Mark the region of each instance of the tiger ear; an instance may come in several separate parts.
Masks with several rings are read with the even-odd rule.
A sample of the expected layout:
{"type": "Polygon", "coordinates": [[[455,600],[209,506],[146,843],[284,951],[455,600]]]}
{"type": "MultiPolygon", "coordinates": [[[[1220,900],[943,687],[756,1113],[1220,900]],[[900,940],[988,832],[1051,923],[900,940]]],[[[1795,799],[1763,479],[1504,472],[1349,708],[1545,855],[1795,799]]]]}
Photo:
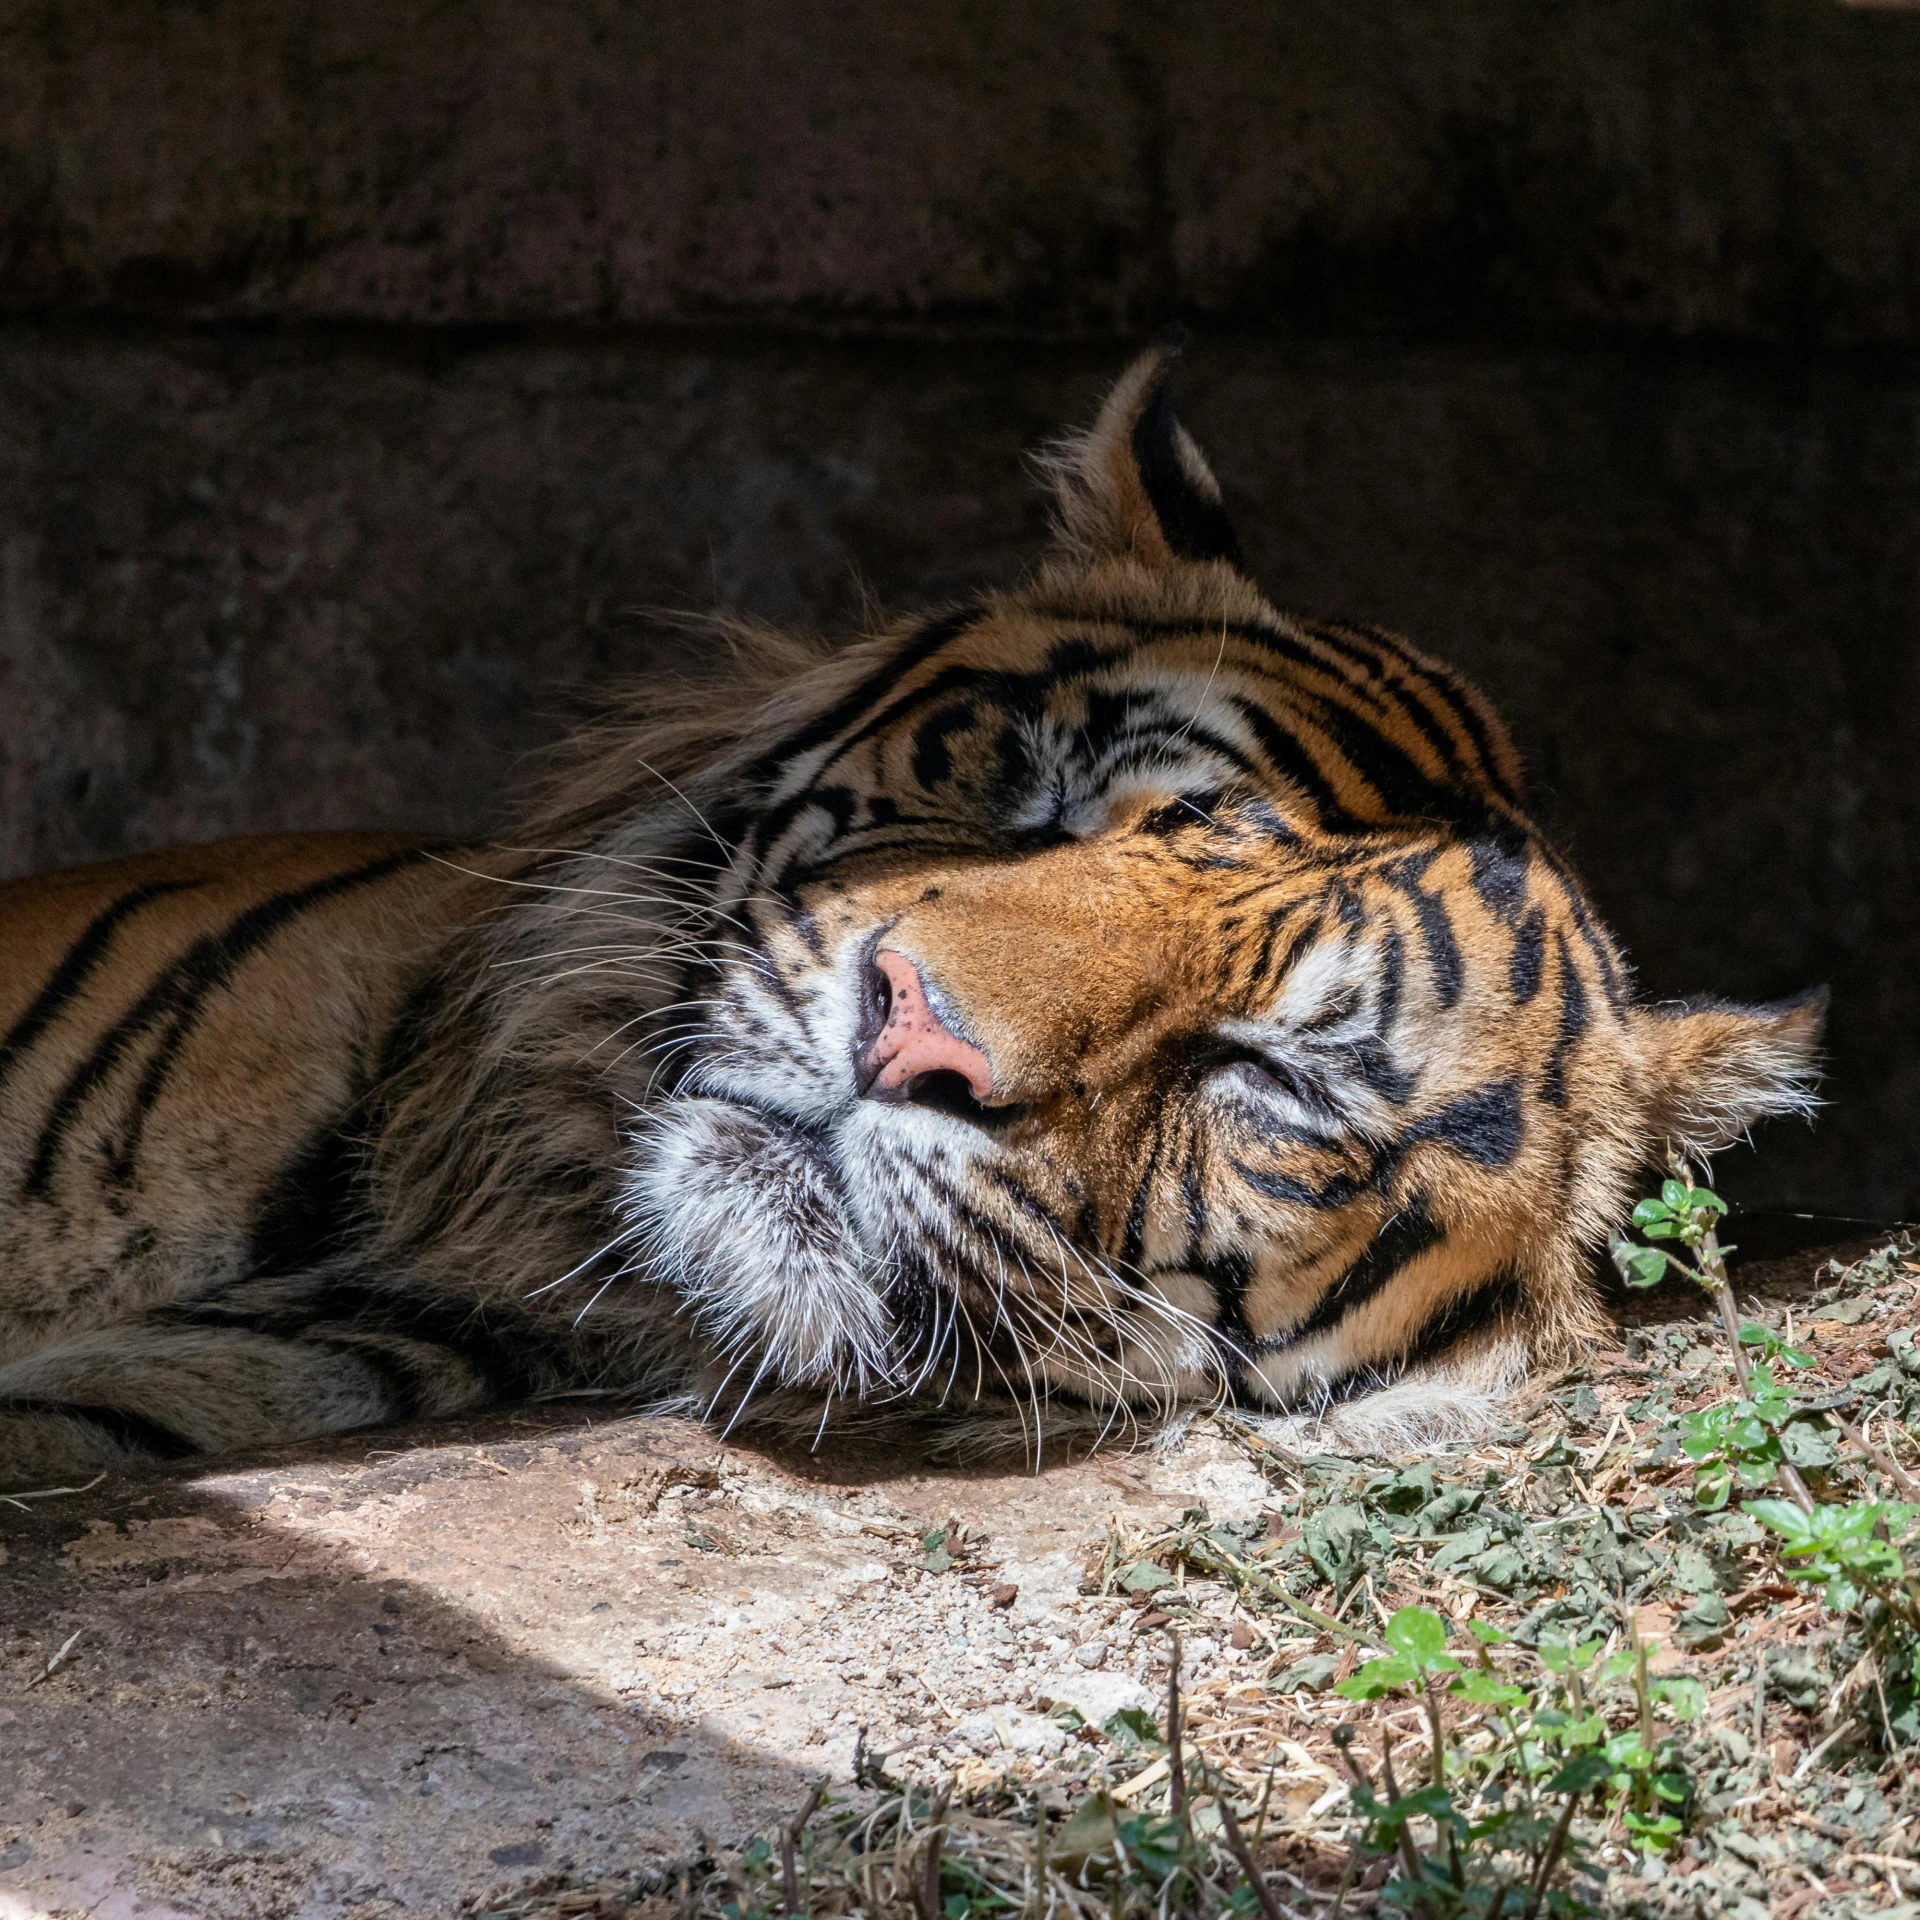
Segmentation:
{"type": "Polygon", "coordinates": [[[1179,562],[1223,561],[1241,570],[1240,547],[1223,508],[1221,489],[1197,444],[1175,416],[1169,391],[1171,371],[1184,346],[1184,332],[1171,330],[1120,377],[1090,429],[1064,437],[1042,459],[1056,492],[1061,547],[1085,565],[1104,558],[1129,557],[1156,568],[1179,562]]]}
{"type": "Polygon", "coordinates": [[[1756,1121],[1779,1115],[1811,1116],[1816,1106],[1817,1053],[1830,997],[1824,988],[1757,1008],[1711,1002],[1673,1009],[1637,1008],[1633,1015],[1655,1097],[1649,1130],[1686,1152],[1706,1155],[1732,1144],[1756,1121]]]}

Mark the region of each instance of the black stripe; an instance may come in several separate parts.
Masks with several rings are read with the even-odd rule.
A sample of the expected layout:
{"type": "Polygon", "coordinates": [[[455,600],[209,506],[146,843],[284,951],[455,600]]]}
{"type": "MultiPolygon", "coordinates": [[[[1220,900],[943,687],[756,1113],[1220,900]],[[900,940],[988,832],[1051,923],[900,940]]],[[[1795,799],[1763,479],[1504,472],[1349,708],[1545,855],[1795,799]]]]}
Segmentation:
{"type": "Polygon", "coordinates": [[[1567,1070],[1574,1050],[1592,1022],[1587,993],[1572,959],[1564,933],[1556,931],[1555,939],[1559,958],[1562,993],[1562,1007],[1558,1033],[1543,1074],[1540,1091],[1542,1100],[1559,1108],[1567,1104],[1567,1070]]]}
{"type": "Polygon", "coordinates": [[[205,936],[160,974],[132,1010],[102,1036],[84,1062],[69,1077],[48,1113],[22,1190],[28,1198],[49,1198],[53,1167],[65,1137],[91,1095],[105,1082],[133,1043],[151,1028],[167,1023],[132,1100],[126,1120],[127,1131],[109,1164],[109,1179],[120,1185],[129,1180],[146,1118],[210,993],[224,985],[244,959],[312,907],[385,877],[427,857],[421,850],[409,850],[280,894],[243,911],[220,933],[205,936]]]}
{"type": "Polygon", "coordinates": [[[1476,1287],[1447,1301],[1419,1330],[1410,1344],[1397,1355],[1385,1356],[1355,1368],[1328,1383],[1328,1403],[1348,1401],[1392,1385],[1417,1368],[1438,1361],[1463,1340],[1524,1317],[1529,1305],[1529,1293],[1524,1281],[1510,1269],[1503,1269],[1476,1287]]]}
{"type": "Polygon", "coordinates": [[[1430,852],[1410,855],[1384,868],[1381,876],[1412,903],[1424,942],[1437,997],[1444,1008],[1457,1004],[1464,986],[1464,964],[1442,895],[1427,893],[1420,884],[1436,855],[1430,852]]]}
{"type": "Polygon", "coordinates": [[[1053,1210],[1026,1184],[1000,1165],[988,1161],[980,1169],[989,1183],[1001,1191],[1016,1209],[1035,1222],[1056,1232],[1060,1231],[1061,1225],[1053,1210]]]}
{"type": "Polygon", "coordinates": [[[519,1316],[497,1327],[489,1325],[482,1309],[473,1301],[403,1293],[350,1278],[330,1279],[275,1304],[256,1305],[212,1295],[176,1304],[152,1316],[169,1324],[233,1328],[282,1339],[325,1341],[328,1326],[361,1334],[409,1340],[456,1355],[496,1398],[521,1398],[538,1391],[565,1367],[571,1348],[546,1330],[519,1316]]]}
{"type": "Polygon", "coordinates": [[[1412,1262],[1445,1239],[1445,1230],[1433,1220],[1424,1195],[1416,1195],[1386,1222],[1357,1259],[1326,1291],[1305,1319],[1289,1331],[1261,1339],[1258,1350],[1263,1356],[1276,1353],[1328,1330],[1372,1299],[1412,1262]]]}
{"type": "MultiPolygon", "coordinates": [[[[1142,638],[1177,637],[1216,640],[1223,634],[1291,663],[1329,676],[1383,707],[1393,705],[1429,740],[1442,760],[1468,786],[1484,785],[1524,819],[1524,798],[1498,770],[1488,727],[1460,679],[1445,668],[1419,663],[1393,635],[1377,629],[1294,622],[1295,632],[1276,624],[1241,621],[1199,623],[1142,619],[1117,620],[1065,602],[1055,607],[1039,601],[1032,612],[1070,622],[1122,626],[1142,638]],[[1429,698],[1443,708],[1473,748],[1478,767],[1469,767],[1461,760],[1458,745],[1433,718],[1429,698]]],[[[1295,692],[1319,699],[1297,682],[1288,682],[1295,692]]]]}
{"type": "Polygon", "coordinates": [[[768,748],[746,770],[747,779],[765,779],[788,763],[827,742],[856,719],[892,685],[984,617],[984,609],[971,601],[933,618],[832,706],[768,748]]]}
{"type": "Polygon", "coordinates": [[[356,1422],[359,1426],[416,1419],[428,1409],[428,1370],[403,1350],[377,1344],[380,1339],[392,1336],[358,1337],[348,1334],[330,1336],[321,1329],[308,1333],[300,1343],[336,1355],[370,1374],[384,1396],[385,1405],[379,1419],[356,1422]]]}
{"type": "Polygon", "coordinates": [[[1501,1270],[1472,1290],[1454,1296],[1427,1321],[1398,1363],[1402,1370],[1434,1362],[1463,1340],[1522,1317],[1528,1305],[1528,1290],[1523,1280],[1512,1269],[1501,1270]]]}
{"type": "Polygon", "coordinates": [[[1417,1085],[1417,1075],[1399,1066],[1380,1035],[1376,1033],[1346,1044],[1342,1050],[1350,1057],[1354,1070],[1362,1083],[1396,1106],[1404,1106],[1410,1100],[1417,1085]]]}
{"type": "Polygon", "coordinates": [[[1384,1040],[1397,1022],[1404,980],[1404,944],[1398,930],[1390,927],[1381,945],[1381,981],[1375,1020],[1376,1033],[1384,1040]]]}
{"type": "Polygon", "coordinates": [[[1439,1144],[1489,1170],[1511,1164],[1525,1136],[1519,1084],[1511,1079],[1484,1084],[1417,1122],[1382,1155],[1378,1178],[1386,1179],[1409,1153],[1422,1144],[1439,1144]]]}
{"type": "Polygon", "coordinates": [[[1526,844],[1517,836],[1479,838],[1469,844],[1472,884],[1485,906],[1508,926],[1517,924],[1525,907],[1530,866],[1526,844]]]}
{"type": "Polygon", "coordinates": [[[256,1216],[251,1235],[248,1269],[251,1278],[279,1277],[314,1266],[343,1252],[352,1241],[355,1216],[363,1209],[366,1157],[363,1134],[366,1123],[365,1111],[357,1108],[347,1121],[316,1131],[272,1183],[256,1216]]]}
{"type": "Polygon", "coordinates": [[[1361,1174],[1342,1172],[1318,1188],[1290,1175],[1249,1166],[1236,1158],[1234,1171],[1258,1193],[1283,1202],[1330,1212],[1344,1206],[1364,1192],[1389,1180],[1409,1155],[1422,1145],[1439,1144],[1486,1168],[1508,1165],[1517,1153],[1525,1134],[1518,1082],[1507,1080],[1484,1084],[1421,1119],[1375,1155],[1371,1166],[1361,1174]]]}
{"type": "Polygon", "coordinates": [[[120,925],[151,901],[204,884],[199,880],[146,883],[125,893],[96,915],[73,943],[30,1006],[0,1042],[0,1084],[82,988],[104,958],[120,925]]]}
{"type": "Polygon", "coordinates": [[[1345,809],[1320,766],[1296,735],[1286,729],[1261,706],[1242,695],[1234,695],[1231,703],[1252,731],[1271,769],[1296,786],[1313,805],[1320,826],[1326,831],[1359,834],[1369,831],[1369,825],[1345,809]]]}
{"type": "Polygon", "coordinates": [[[1509,970],[1509,983],[1516,1005],[1529,1004],[1539,990],[1543,969],[1545,934],[1545,918],[1543,909],[1537,904],[1529,909],[1516,932],[1509,970]]]}
{"type": "Polygon", "coordinates": [[[1405,673],[1416,686],[1432,693],[1473,746],[1482,778],[1519,814],[1526,811],[1524,794],[1511,785],[1499,769],[1491,734],[1467,683],[1450,668],[1417,663],[1397,637],[1379,628],[1358,629],[1400,662],[1405,673]]]}
{"type": "Polygon", "coordinates": [[[167,1460],[186,1458],[202,1450],[193,1441],[163,1423],[126,1409],[89,1404],[30,1399],[0,1399],[0,1415],[37,1414],[65,1418],[89,1424],[127,1451],[167,1460]]]}
{"type": "Polygon", "coordinates": [[[1371,721],[1331,699],[1320,700],[1312,719],[1359,776],[1370,787],[1389,816],[1402,820],[1426,820],[1471,832],[1483,831],[1493,823],[1484,796],[1433,778],[1371,721]]]}
{"type": "Polygon", "coordinates": [[[1245,1252],[1232,1252],[1204,1262],[1196,1268],[1212,1289],[1215,1298],[1214,1331],[1225,1350],[1224,1357],[1251,1356],[1256,1349],[1246,1312],[1246,1295],[1251,1279],[1253,1262],[1245,1252]]]}
{"type": "Polygon", "coordinates": [[[1264,930],[1251,971],[1251,978],[1255,984],[1264,984],[1273,961],[1275,945],[1287,921],[1303,902],[1294,900],[1270,911],[1265,917],[1264,930]]]}
{"type": "Polygon", "coordinates": [[[1625,1009],[1627,994],[1608,943],[1597,927],[1577,883],[1570,874],[1562,873],[1562,878],[1576,930],[1592,955],[1600,973],[1602,988],[1608,1003],[1617,1011],[1625,1009]]]}
{"type": "Polygon", "coordinates": [[[1222,560],[1237,568],[1243,566],[1237,539],[1221,504],[1204,493],[1188,473],[1178,443],[1179,429],[1164,376],[1149,396],[1134,424],[1130,444],[1135,467],[1166,543],[1176,556],[1193,561],[1222,560]]]}
{"type": "Polygon", "coordinates": [[[947,743],[949,736],[968,730],[974,723],[977,711],[972,705],[955,702],[943,707],[921,722],[914,735],[911,753],[911,767],[914,779],[923,791],[929,792],[949,779],[952,771],[952,755],[947,743]]]}
{"type": "Polygon", "coordinates": [[[1235,1172],[1250,1186],[1265,1197],[1322,1211],[1332,1211],[1344,1207],[1369,1188],[1373,1180],[1373,1172],[1360,1175],[1340,1172],[1318,1189],[1290,1175],[1252,1167],[1237,1159],[1232,1163],[1235,1172]]]}
{"type": "Polygon", "coordinates": [[[1055,641],[1041,665],[1028,673],[978,666],[949,665],[918,687],[893,698],[843,738],[813,778],[821,779],[852,751],[912,714],[950,698],[969,700],[1005,718],[1036,718],[1046,697],[1065,682],[1083,678],[1126,657],[1131,647],[1102,648],[1081,636],[1067,635],[1055,641]]]}

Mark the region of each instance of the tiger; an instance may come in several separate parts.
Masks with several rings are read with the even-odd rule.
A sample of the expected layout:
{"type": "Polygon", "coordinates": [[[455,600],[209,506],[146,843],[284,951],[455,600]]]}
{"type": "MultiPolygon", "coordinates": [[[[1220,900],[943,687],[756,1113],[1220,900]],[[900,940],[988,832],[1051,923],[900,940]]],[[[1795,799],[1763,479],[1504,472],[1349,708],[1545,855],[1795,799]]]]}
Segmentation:
{"type": "Polygon", "coordinates": [[[1176,343],[1162,341],[1118,378],[1091,424],[1038,455],[1053,496],[1053,536],[1021,579],[832,643],[729,625],[711,667],[627,690],[553,757],[544,786],[497,845],[347,833],[242,838],[14,881],[0,899],[0,1485],[231,1452],[569,1394],[609,1393],[724,1420],[886,1418],[892,1408],[1145,1434],[1200,1406],[1230,1407],[1286,1445],[1339,1453],[1417,1449],[1485,1433],[1529,1374],[1603,1335],[1600,1254],[1645,1169],[1673,1150],[1704,1161],[1767,1116],[1811,1115],[1824,1001],[1642,1003],[1623,953],[1530,809],[1517,750],[1487,700],[1461,676],[1389,632],[1279,612],[1246,570],[1217,479],[1170,399],[1176,343]]]}

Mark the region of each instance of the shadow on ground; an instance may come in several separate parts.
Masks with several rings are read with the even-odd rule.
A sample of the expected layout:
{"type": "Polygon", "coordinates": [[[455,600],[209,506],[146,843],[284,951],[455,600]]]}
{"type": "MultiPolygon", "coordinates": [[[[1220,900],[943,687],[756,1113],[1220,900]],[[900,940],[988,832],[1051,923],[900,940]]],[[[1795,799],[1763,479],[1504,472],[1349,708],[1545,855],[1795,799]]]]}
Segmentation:
{"type": "Polygon", "coordinates": [[[846,1784],[860,1726],[882,1747],[950,1730],[971,1710],[1028,1701],[1053,1669],[1086,1679],[1074,1614],[1085,1547],[1117,1505],[1171,1513],[1193,1498],[1258,1503],[1259,1478],[1223,1449],[1190,1448],[1177,1460],[1095,1457],[1037,1477],[1019,1466],[942,1470],[872,1444],[794,1458],[724,1443],[687,1420],[583,1416],[578,1403],[458,1427],[373,1435],[200,1471],[107,1480],[81,1493],[0,1510],[0,1920],[82,1912],[103,1919],[451,1914],[532,1880],[632,1877],[710,1838],[723,1846],[786,1819],[821,1775],[846,1784]],[[925,1568],[923,1534],[955,1517],[976,1544],[945,1567],[925,1568]]]}

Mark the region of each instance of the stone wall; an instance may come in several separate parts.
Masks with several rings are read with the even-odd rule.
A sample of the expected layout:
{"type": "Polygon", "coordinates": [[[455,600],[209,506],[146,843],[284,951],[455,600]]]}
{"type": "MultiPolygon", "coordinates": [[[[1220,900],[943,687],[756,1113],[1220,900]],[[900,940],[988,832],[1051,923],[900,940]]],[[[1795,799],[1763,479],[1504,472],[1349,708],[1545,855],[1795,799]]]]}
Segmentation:
{"type": "Polygon", "coordinates": [[[1156,324],[1174,304],[1251,322],[1595,325],[1690,336],[1906,342],[1920,324],[1920,22],[1813,0],[1321,0],[666,0],[14,0],[0,24],[0,306],[201,318],[290,317],[453,325],[506,322],[984,322],[1024,332],[1156,324]]]}
{"type": "Polygon", "coordinates": [[[1392,4],[619,6],[583,0],[475,0],[475,5],[40,3],[0,19],[0,872],[235,831],[365,822],[484,832],[517,774],[607,676],[666,672],[715,608],[842,631],[870,593],[916,603],[1019,570],[1045,528],[1024,455],[1089,409],[1144,327],[1180,310],[1199,325],[1184,409],[1221,469],[1256,572],[1280,602],[1397,626],[1475,673],[1512,718],[1559,831],[1657,994],[1835,988],[1832,1106],[1815,1132],[1777,1129],[1728,1182],[1747,1195],[1873,1212],[1920,1211],[1920,700],[1920,16],[1816,4],[1392,4]]]}

